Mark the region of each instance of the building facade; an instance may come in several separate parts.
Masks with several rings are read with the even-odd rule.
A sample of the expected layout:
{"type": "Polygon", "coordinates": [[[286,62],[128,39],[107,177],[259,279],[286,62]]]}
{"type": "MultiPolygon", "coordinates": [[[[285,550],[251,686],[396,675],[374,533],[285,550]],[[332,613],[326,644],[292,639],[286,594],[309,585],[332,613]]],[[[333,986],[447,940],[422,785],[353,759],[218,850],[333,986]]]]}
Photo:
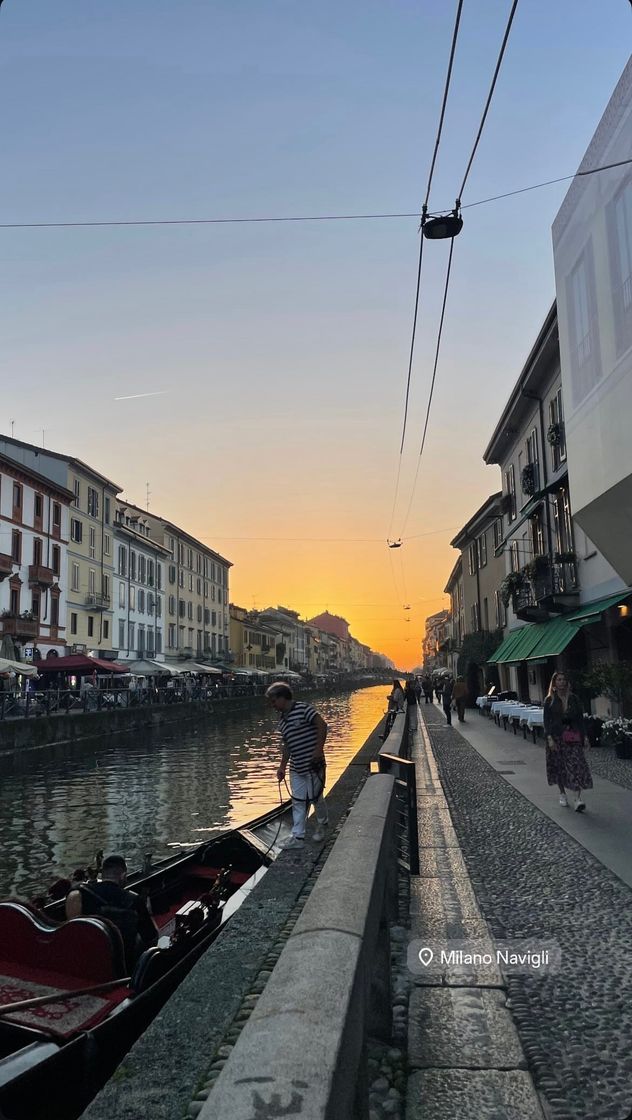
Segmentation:
{"type": "MultiPolygon", "coordinates": [[[[484,454],[485,462],[500,467],[503,487],[501,503],[502,516],[493,527],[496,552],[505,556],[505,575],[499,590],[507,609],[506,639],[491,660],[500,668],[502,685],[517,692],[522,700],[542,700],[555,667],[577,673],[594,661],[595,643],[603,645],[604,632],[597,624],[601,622],[608,632],[617,625],[616,606],[626,594],[625,583],[575,521],[571,500],[565,433],[565,396],[562,385],[555,304],[550,310],[484,454]],[[567,627],[557,625],[564,619],[569,619],[567,627]],[[518,641],[518,630],[525,628],[518,641]]],[[[606,645],[611,654],[614,639],[611,634],[606,645]]]]}
{"type": "Polygon", "coordinates": [[[553,225],[553,242],[565,413],[564,430],[575,519],[628,587],[632,584],[632,445],[629,435],[629,419],[632,412],[632,168],[628,162],[632,150],[632,58],[624,71],[553,225]],[[582,170],[610,165],[597,175],[580,175],[582,170]]]}
{"type": "Polygon", "coordinates": [[[66,644],[66,581],[70,502],[74,499],[72,492],[6,456],[0,455],[0,616],[4,653],[10,659],[31,660],[64,655],[66,644]]]}
{"type": "Polygon", "coordinates": [[[164,662],[164,583],[169,552],[164,546],[153,540],[147,516],[136,508],[117,500],[115,505],[114,526],[114,559],[115,567],[113,609],[114,621],[114,639],[117,650],[117,660],[123,662],[146,658],[164,662]]]}
{"type": "Polygon", "coordinates": [[[448,668],[448,661],[447,646],[450,633],[450,611],[445,609],[427,618],[425,624],[425,633],[422,642],[422,659],[424,671],[429,672],[448,668]]]}
{"type": "Polygon", "coordinates": [[[80,460],[5,436],[0,436],[0,453],[8,456],[72,493],[67,558],[66,585],[66,652],[95,652],[112,658],[113,640],[112,582],[113,578],[113,512],[115,499],[122,488],[80,460]]]}
{"type": "Polygon", "coordinates": [[[282,632],[265,620],[255,611],[249,611],[231,603],[229,608],[230,620],[230,646],[234,660],[235,667],[258,670],[271,673],[282,670],[284,666],[278,663],[277,652],[282,653],[283,639],[282,632]]]}

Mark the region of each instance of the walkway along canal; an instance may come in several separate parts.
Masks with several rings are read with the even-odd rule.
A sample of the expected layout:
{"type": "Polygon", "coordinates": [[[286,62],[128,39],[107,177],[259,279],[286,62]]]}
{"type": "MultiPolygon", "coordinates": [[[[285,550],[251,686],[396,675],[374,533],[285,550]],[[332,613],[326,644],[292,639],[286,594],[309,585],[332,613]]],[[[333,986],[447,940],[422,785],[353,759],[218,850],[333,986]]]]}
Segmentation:
{"type": "MultiPolygon", "coordinates": [[[[198,721],[71,744],[26,753],[17,770],[3,776],[0,785],[0,896],[31,897],[59,876],[91,861],[97,850],[124,852],[131,867],[141,866],[146,852],[158,859],[176,849],[201,842],[212,832],[245,822],[273,806],[279,798],[275,772],[280,753],[275,716],[269,712],[263,698],[253,698],[248,706],[235,711],[221,705],[198,721]]],[[[386,706],[387,686],[381,685],[352,692],[314,698],[314,702],[330,726],[327,748],[329,788],[380,719],[386,706]]]]}

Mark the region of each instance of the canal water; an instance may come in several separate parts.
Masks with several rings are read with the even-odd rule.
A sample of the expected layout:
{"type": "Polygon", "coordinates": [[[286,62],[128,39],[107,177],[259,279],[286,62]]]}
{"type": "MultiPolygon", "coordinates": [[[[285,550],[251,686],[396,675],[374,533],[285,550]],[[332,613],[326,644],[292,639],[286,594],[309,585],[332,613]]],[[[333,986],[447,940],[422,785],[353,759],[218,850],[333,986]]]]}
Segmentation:
{"type": "MultiPolygon", "coordinates": [[[[157,859],[178,848],[199,843],[213,831],[244,823],[278,804],[279,789],[275,773],[280,755],[280,738],[276,729],[277,718],[262,699],[246,710],[218,710],[209,718],[133,735],[114,735],[95,742],[29,753],[17,771],[0,777],[0,896],[32,897],[55,880],[92,861],[97,850],[123,853],[134,870],[142,865],[145,852],[157,859]]],[[[389,688],[383,685],[314,701],[330,727],[326,748],[329,789],[382,717],[389,688]]]]}

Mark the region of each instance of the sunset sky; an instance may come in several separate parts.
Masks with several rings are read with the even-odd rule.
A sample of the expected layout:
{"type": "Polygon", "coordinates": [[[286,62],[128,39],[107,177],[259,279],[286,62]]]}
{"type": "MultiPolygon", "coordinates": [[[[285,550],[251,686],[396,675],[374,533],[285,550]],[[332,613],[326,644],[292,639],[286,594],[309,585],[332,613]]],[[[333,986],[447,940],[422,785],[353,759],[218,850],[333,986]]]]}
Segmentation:
{"type": "MultiPolygon", "coordinates": [[[[3,431],[56,450],[77,455],[125,487],[125,496],[143,506],[149,482],[151,510],[172,519],[233,561],[231,599],[246,607],[284,604],[309,617],[325,609],[346,616],[355,636],[407,668],[419,663],[424,618],[447,603],[442,591],[456,557],[448,541],[501,479],[480,457],[554,295],[550,227],[568,183],[467,210],[454,253],[453,277],[430,429],[415,495],[411,498],[432,364],[448,243],[426,243],[417,357],[399,498],[392,523],[418,250],[417,220],[1,230],[3,288],[1,305],[3,431]],[[405,540],[402,549],[388,550],[388,534],[405,540]]],[[[436,0],[319,0],[138,0],[105,4],[89,0],[5,0],[0,11],[0,57],[3,107],[0,223],[418,212],[424,195],[456,4],[436,0]]],[[[627,59],[632,17],[626,0],[604,5],[597,0],[532,0],[519,6],[496,95],[463,204],[575,171],[627,59]]],[[[509,0],[465,1],[452,90],[430,209],[451,207],[471,148],[510,6],[509,0]]]]}

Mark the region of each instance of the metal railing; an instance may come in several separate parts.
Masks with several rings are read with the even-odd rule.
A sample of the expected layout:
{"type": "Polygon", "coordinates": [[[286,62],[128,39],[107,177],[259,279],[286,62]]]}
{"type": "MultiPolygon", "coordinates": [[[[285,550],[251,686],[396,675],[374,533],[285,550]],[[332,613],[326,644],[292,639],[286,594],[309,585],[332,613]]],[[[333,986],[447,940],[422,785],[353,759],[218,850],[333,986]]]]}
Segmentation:
{"type": "Polygon", "coordinates": [[[396,809],[395,813],[398,863],[413,875],[419,875],[419,853],[416,776],[415,763],[408,758],[409,750],[409,710],[404,713],[388,713],[385,726],[385,742],[378,754],[378,772],[392,774],[395,780],[395,793],[396,809]]]}

